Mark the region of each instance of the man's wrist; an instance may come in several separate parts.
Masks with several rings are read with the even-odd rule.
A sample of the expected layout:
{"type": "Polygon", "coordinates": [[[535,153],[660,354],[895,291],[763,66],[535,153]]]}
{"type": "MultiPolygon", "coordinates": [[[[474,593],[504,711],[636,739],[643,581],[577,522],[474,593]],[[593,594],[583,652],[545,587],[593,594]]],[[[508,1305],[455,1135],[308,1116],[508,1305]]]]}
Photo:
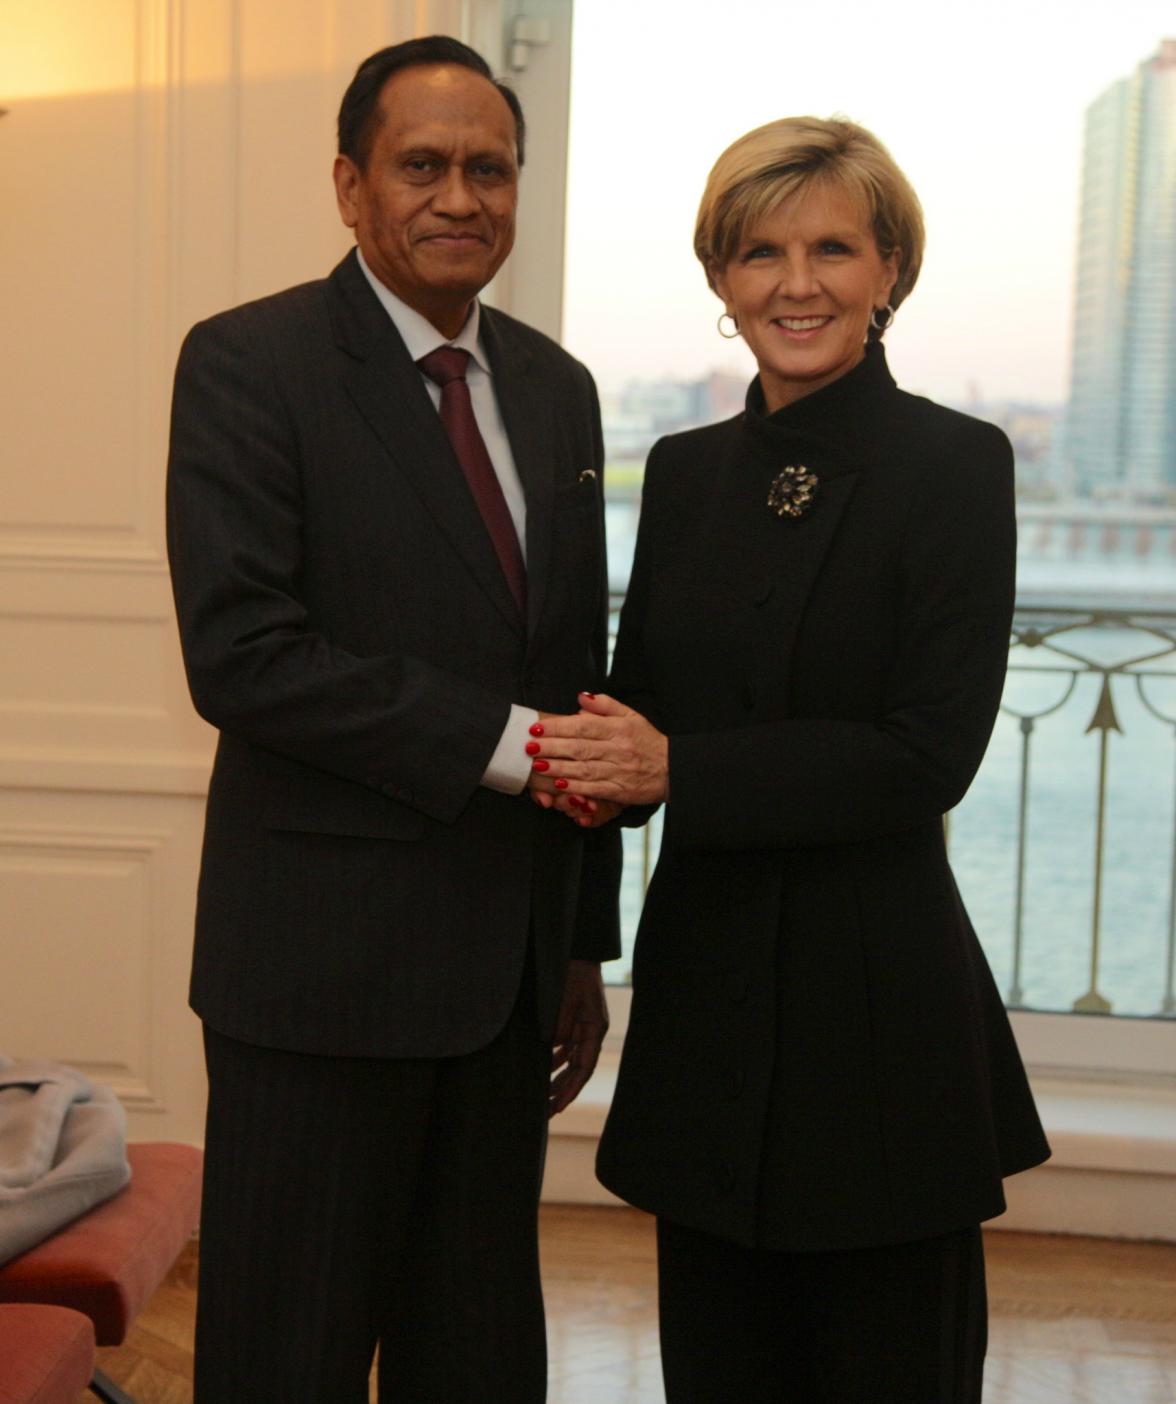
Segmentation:
{"type": "Polygon", "coordinates": [[[479,784],[502,793],[517,795],[525,789],[531,773],[531,761],[525,750],[530,727],[538,721],[539,713],[534,709],[512,703],[511,712],[499,741],[479,784]]]}

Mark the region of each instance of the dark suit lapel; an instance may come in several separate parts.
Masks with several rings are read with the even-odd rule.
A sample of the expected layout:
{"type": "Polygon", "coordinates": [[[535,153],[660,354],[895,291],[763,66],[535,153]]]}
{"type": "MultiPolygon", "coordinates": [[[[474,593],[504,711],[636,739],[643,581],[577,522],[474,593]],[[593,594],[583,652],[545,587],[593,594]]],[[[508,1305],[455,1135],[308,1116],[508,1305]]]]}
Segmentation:
{"type": "Polygon", "coordinates": [[[534,634],[545,600],[551,564],[553,496],[555,479],[553,414],[550,396],[535,373],[532,356],[491,309],[483,308],[481,338],[493,371],[495,393],[526,499],[526,538],[528,634],[534,634]]]}
{"type": "Polygon", "coordinates": [[[876,454],[878,444],[887,442],[887,422],[896,388],[880,344],[868,348],[861,363],[844,376],[765,419],[762,392],[757,378],[750,389],[738,450],[758,492],[759,530],[768,546],[763,559],[768,563],[756,590],[762,625],[756,633],[771,640],[770,647],[761,649],[763,695],[787,703],[796,642],[813,590],[847,508],[876,454]],[[816,495],[805,514],[795,519],[776,517],[767,506],[768,489],[779,474],[789,465],[807,467],[820,480],[816,495]]]}
{"type": "Polygon", "coordinates": [[[328,282],[328,299],[337,343],[346,354],[342,377],[345,388],[397,467],[412,484],[436,523],[482,588],[490,596],[514,630],[521,632],[522,622],[484,524],[421,377],[393,323],[377,299],[352,253],[337,267],[328,282]]]}
{"type": "Polygon", "coordinates": [[[738,589],[751,611],[739,610],[740,618],[750,619],[747,656],[756,660],[752,668],[758,696],[786,700],[796,642],[809,597],[860,477],[855,461],[816,443],[800,444],[771,464],[758,453],[746,453],[746,440],[738,441],[726,467],[715,510],[720,516],[738,524],[738,541],[728,544],[738,562],[738,589]],[[777,517],[767,506],[768,489],[775,475],[788,464],[804,464],[821,478],[817,496],[805,515],[797,519],[777,517]]]}
{"type": "Polygon", "coordinates": [[[833,479],[824,485],[819,512],[815,506],[810,517],[794,522],[776,521],[782,541],[771,562],[766,595],[761,608],[773,645],[763,653],[761,676],[764,696],[787,698],[797,637],[803,619],[804,609],[833,540],[839,523],[857,486],[858,475],[846,474],[833,479]]]}

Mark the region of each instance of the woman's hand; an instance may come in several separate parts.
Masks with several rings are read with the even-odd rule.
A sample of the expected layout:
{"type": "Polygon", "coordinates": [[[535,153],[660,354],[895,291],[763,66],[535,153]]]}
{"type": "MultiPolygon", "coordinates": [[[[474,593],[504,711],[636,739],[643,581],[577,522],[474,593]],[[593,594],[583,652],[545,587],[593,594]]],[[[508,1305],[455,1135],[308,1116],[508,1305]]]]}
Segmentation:
{"type": "MultiPolygon", "coordinates": [[[[527,792],[534,803],[545,810],[554,810],[569,817],[582,827],[597,827],[615,817],[622,807],[566,794],[566,788],[556,788],[554,777],[542,772],[550,768],[546,765],[540,768],[533,768],[527,783],[527,792]]],[[[542,714],[547,718],[555,714],[542,714]]]]}
{"type": "Polygon", "coordinates": [[[558,792],[552,807],[573,820],[578,826],[588,829],[597,828],[610,822],[622,812],[625,806],[621,804],[605,800],[594,800],[564,792],[558,792]]]}
{"type": "Polygon", "coordinates": [[[533,770],[528,782],[528,792],[533,802],[543,809],[552,809],[572,819],[578,826],[588,829],[597,828],[610,822],[622,812],[624,805],[605,800],[594,800],[571,794],[565,789],[557,789],[553,778],[539,770],[533,770]]]}
{"type": "MultiPolygon", "coordinates": [[[[641,715],[606,695],[580,694],[581,712],[574,716],[546,717],[534,728],[534,740],[527,745],[544,795],[562,792],[562,798],[596,801],[598,814],[603,801],[615,805],[659,803],[668,797],[668,739],[641,715]]],[[[576,820],[596,817],[581,808],[576,820]]]]}

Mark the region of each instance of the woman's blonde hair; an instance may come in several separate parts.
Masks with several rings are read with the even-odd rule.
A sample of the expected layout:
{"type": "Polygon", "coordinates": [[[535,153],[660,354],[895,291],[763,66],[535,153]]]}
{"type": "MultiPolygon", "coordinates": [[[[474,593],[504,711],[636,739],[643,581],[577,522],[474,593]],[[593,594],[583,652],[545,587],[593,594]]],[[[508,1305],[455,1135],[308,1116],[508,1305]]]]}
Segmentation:
{"type": "Polygon", "coordinates": [[[897,256],[898,276],[890,301],[896,309],[915,286],[923,258],[924,229],[921,205],[911,185],[884,146],[867,130],[843,118],[823,119],[807,116],[784,118],[760,127],[739,138],[721,154],[710,173],[697,216],[693,246],[713,290],[713,273],[728,264],[747,230],[791,197],[821,182],[845,191],[865,212],[881,257],[897,256]]]}

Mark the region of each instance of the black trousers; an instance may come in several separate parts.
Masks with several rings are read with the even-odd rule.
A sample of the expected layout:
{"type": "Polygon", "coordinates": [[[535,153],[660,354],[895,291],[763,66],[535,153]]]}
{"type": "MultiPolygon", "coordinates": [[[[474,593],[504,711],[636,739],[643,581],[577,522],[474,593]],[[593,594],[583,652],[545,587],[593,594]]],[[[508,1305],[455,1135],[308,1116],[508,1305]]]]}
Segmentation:
{"type": "Polygon", "coordinates": [[[660,1330],[667,1404],[930,1404],[980,1404],[987,1325],[982,1239],[978,1228],[928,1240],[874,1249],[804,1253],[752,1250],[660,1219],[658,1223],[660,1330]]]}
{"type": "Polygon", "coordinates": [[[265,1049],[204,1031],[210,1086],[201,1239],[195,1375],[195,1404],[364,1404],[377,1342],[381,1404],[539,1404],[546,1398],[546,1346],[538,1260],[537,1211],[545,1143],[550,1047],[539,1038],[531,985],[526,981],[514,1014],[496,1041],[480,1051],[456,1058],[411,1060],[328,1058],[265,1049]]]}

